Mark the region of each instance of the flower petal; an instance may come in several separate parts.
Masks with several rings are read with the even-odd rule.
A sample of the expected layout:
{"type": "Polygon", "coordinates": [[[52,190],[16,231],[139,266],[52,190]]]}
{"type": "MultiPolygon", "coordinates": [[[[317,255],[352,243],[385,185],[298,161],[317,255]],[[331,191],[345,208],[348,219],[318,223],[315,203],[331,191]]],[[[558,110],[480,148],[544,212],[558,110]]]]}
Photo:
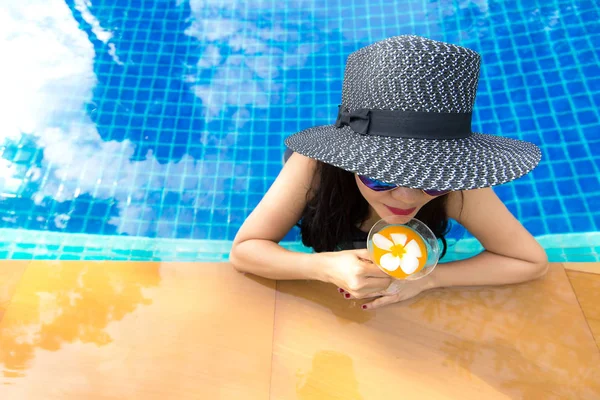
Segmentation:
{"type": "Polygon", "coordinates": [[[405,246],[407,253],[415,257],[422,257],[422,253],[420,248],[417,242],[413,239],[405,246]]]}
{"type": "Polygon", "coordinates": [[[419,265],[419,260],[415,257],[408,254],[406,254],[401,258],[400,262],[400,266],[403,272],[407,274],[411,274],[416,271],[419,265]]]}
{"type": "Polygon", "coordinates": [[[378,233],[373,236],[373,241],[375,245],[379,248],[383,250],[390,251],[394,243],[381,234],[378,233]]]}
{"type": "Polygon", "coordinates": [[[400,264],[400,258],[394,256],[390,253],[386,253],[381,257],[380,262],[381,266],[385,269],[389,271],[393,271],[397,269],[400,264]]]}
{"type": "Polygon", "coordinates": [[[394,233],[390,235],[395,245],[398,245],[405,246],[407,239],[407,235],[405,234],[398,233],[394,233]]]}

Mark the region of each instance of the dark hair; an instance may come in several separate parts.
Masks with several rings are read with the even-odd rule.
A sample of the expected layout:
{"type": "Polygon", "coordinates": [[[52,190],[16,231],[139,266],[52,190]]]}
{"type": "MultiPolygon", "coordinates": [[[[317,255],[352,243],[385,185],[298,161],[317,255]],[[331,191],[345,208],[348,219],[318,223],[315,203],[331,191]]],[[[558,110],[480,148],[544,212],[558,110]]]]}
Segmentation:
{"type": "MultiPolygon", "coordinates": [[[[368,203],[360,193],[355,180],[354,174],[332,165],[318,161],[315,172],[317,186],[307,193],[307,203],[299,223],[303,245],[311,247],[317,252],[333,251],[342,243],[352,241],[352,232],[368,217],[369,207],[368,203]]],[[[445,207],[447,195],[443,195],[431,200],[421,208],[415,217],[424,222],[443,243],[441,257],[445,255],[447,248],[445,236],[448,232],[449,225],[445,207]]]]}

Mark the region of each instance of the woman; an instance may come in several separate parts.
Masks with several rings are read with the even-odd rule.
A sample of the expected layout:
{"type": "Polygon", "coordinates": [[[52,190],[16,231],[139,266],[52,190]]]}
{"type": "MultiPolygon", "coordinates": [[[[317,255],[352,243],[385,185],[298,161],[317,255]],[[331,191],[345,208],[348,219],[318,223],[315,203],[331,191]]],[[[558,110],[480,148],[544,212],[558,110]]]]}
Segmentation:
{"type": "Polygon", "coordinates": [[[479,76],[480,56],[473,50],[416,36],[397,36],[378,42],[352,53],[347,60],[340,108],[334,125],[312,127],[288,137],[285,144],[293,151],[273,185],[239,230],[231,250],[230,261],[237,270],[273,279],[315,279],[335,284],[346,298],[371,299],[362,309],[372,309],[410,298],[425,290],[438,287],[511,284],[535,279],[545,274],[549,265],[544,250],[507,209],[490,187],[519,178],[536,167],[541,157],[540,149],[530,142],[471,132],[471,117],[479,76]],[[429,276],[403,286],[399,294],[386,294],[392,279],[370,261],[365,245],[367,233],[377,220],[393,214],[406,221],[418,217],[443,241],[449,217],[462,224],[486,249],[470,259],[440,264],[429,276]],[[278,243],[299,220],[303,243],[316,251],[312,255],[284,250],[278,243]]]}

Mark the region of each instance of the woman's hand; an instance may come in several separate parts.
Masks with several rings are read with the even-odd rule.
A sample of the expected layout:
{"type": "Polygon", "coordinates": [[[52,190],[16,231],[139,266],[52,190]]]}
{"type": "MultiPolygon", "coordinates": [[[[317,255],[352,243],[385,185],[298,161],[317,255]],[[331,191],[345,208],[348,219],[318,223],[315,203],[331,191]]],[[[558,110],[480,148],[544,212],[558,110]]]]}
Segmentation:
{"type": "Polygon", "coordinates": [[[333,252],[320,253],[321,259],[323,263],[324,280],[333,284],[342,289],[347,298],[353,298],[360,299],[379,296],[388,288],[392,281],[392,278],[379,269],[371,260],[367,249],[358,249],[333,252]]]}
{"type": "Polygon", "coordinates": [[[399,289],[395,294],[385,295],[373,301],[362,305],[362,309],[369,310],[379,308],[383,306],[409,299],[423,292],[435,287],[429,275],[421,279],[413,281],[403,281],[401,285],[399,285],[399,289]]]}

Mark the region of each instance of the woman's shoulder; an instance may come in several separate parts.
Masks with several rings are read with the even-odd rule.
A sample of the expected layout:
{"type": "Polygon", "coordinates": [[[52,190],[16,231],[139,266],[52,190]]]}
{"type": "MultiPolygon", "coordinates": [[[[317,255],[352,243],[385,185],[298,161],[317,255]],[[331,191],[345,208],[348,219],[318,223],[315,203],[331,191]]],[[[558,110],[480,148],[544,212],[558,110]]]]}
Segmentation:
{"type": "Polygon", "coordinates": [[[280,175],[287,179],[291,176],[295,179],[298,179],[297,183],[302,183],[307,190],[314,189],[318,182],[316,175],[318,162],[316,160],[295,152],[291,152],[286,158],[283,170],[280,175]]]}
{"type": "Polygon", "coordinates": [[[463,207],[464,199],[464,191],[453,191],[448,194],[446,204],[445,202],[446,213],[448,217],[453,219],[458,220],[463,207]]]}
{"type": "Polygon", "coordinates": [[[286,155],[286,160],[285,165],[290,164],[297,166],[303,166],[314,169],[317,165],[317,161],[315,159],[308,157],[296,152],[287,152],[286,155]]]}
{"type": "Polygon", "coordinates": [[[472,214],[474,210],[479,210],[486,209],[490,212],[494,212],[499,206],[503,207],[502,203],[495,194],[491,187],[485,187],[487,188],[482,188],[452,192],[448,194],[448,199],[446,202],[446,212],[448,217],[456,220],[459,222],[465,218],[466,214],[472,214]]]}
{"type": "Polygon", "coordinates": [[[236,236],[235,242],[258,238],[279,242],[299,220],[306,204],[307,193],[312,185],[316,162],[299,154],[295,153],[290,156],[277,177],[259,203],[247,218],[236,236]]]}

